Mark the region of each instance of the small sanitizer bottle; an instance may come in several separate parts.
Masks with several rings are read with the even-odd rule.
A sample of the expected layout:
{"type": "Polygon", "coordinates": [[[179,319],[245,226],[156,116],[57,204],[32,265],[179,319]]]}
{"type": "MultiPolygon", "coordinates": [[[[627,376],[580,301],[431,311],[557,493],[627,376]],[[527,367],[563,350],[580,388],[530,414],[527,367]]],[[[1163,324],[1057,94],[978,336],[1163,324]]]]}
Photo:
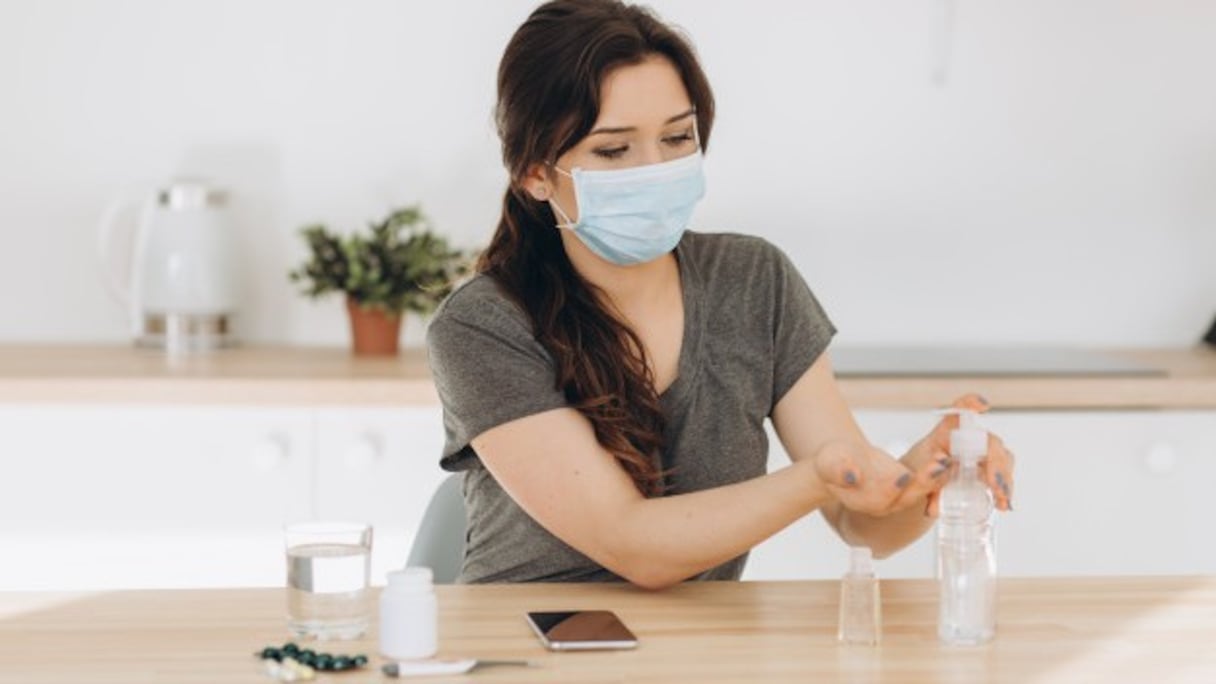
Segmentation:
{"type": "Polygon", "coordinates": [[[950,480],[940,492],[937,537],[937,573],[940,585],[938,631],[940,640],[947,645],[978,645],[989,641],[995,636],[996,586],[996,565],[992,537],[992,518],[994,507],[991,494],[980,476],[978,464],[988,451],[988,433],[978,426],[977,413],[964,409],[952,409],[943,413],[959,415],[960,427],[950,434],[950,451],[956,465],[950,480]]]}
{"type": "Polygon", "coordinates": [[[841,643],[861,645],[878,645],[881,634],[881,607],[879,585],[873,566],[871,550],[865,547],[852,547],[850,551],[850,569],[842,579],[840,600],[838,638],[841,643]]]}

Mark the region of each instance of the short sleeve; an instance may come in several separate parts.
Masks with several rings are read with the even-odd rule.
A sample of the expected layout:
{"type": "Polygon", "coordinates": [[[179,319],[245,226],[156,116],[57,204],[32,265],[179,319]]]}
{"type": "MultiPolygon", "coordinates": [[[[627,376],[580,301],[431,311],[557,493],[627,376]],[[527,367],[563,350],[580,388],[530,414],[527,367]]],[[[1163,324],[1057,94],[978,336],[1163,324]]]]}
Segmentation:
{"type": "MultiPolygon", "coordinates": [[[[456,307],[452,301],[447,301],[428,326],[426,337],[428,360],[442,406],[445,435],[445,444],[440,464],[445,470],[456,471],[471,468],[476,455],[469,445],[471,440],[489,429],[527,416],[568,405],[562,392],[556,386],[556,372],[550,356],[534,336],[522,312],[504,310],[502,303],[467,295],[456,307]]],[[[459,290],[449,298],[463,294],[459,290]]]]}
{"type": "Polygon", "coordinates": [[[837,331],[804,279],[785,253],[774,246],[774,262],[773,334],[774,366],[772,402],[769,409],[769,415],[781,399],[824,352],[837,331]]]}

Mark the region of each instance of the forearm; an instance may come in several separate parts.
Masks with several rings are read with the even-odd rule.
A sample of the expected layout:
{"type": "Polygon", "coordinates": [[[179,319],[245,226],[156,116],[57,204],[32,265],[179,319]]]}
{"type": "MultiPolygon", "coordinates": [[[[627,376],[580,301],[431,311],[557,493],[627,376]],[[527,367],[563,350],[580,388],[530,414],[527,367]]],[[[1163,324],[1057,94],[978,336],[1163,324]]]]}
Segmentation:
{"type": "Polygon", "coordinates": [[[625,511],[614,531],[619,557],[614,564],[626,569],[627,578],[636,584],[650,588],[660,588],[674,584],[737,557],[800,518],[833,500],[816,475],[813,463],[795,464],[758,478],[694,493],[640,500],[625,511]]]}
{"type": "Polygon", "coordinates": [[[869,547],[876,558],[885,558],[916,541],[932,527],[934,519],[925,515],[923,502],[884,516],[872,516],[845,508],[836,501],[829,505],[835,509],[838,523],[836,526],[841,536],[849,545],[869,547]]]}

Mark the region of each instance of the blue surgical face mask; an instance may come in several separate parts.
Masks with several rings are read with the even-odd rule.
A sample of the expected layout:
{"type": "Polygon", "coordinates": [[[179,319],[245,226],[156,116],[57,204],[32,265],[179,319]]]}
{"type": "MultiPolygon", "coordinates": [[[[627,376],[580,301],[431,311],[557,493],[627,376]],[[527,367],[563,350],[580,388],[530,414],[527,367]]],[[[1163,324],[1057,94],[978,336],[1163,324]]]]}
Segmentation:
{"type": "Polygon", "coordinates": [[[550,200],[561,221],[556,227],[572,230],[590,250],[607,261],[624,266],[651,261],[671,251],[679,243],[697,203],[705,195],[705,180],[702,167],[702,153],[698,151],[690,155],[666,162],[615,170],[587,170],[577,167],[569,172],[556,167],[558,171],[572,178],[579,212],[578,221],[572,221],[554,199],[550,200]]]}

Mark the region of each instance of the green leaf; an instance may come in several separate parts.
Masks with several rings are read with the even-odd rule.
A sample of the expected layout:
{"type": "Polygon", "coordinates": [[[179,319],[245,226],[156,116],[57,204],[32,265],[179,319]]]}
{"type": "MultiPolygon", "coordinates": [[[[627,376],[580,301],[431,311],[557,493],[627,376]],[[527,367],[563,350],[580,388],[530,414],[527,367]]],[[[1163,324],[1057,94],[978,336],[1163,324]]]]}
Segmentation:
{"type": "Polygon", "coordinates": [[[475,253],[452,248],[444,237],[435,233],[418,204],[391,210],[381,219],[368,222],[366,231],[342,237],[331,233],[325,225],[320,223],[305,225],[300,231],[310,251],[308,260],[288,273],[289,280],[301,286],[301,294],[315,298],[331,292],[344,292],[363,305],[381,309],[391,314],[398,314],[408,311],[429,314],[452,290],[456,281],[471,272],[475,253]]]}

